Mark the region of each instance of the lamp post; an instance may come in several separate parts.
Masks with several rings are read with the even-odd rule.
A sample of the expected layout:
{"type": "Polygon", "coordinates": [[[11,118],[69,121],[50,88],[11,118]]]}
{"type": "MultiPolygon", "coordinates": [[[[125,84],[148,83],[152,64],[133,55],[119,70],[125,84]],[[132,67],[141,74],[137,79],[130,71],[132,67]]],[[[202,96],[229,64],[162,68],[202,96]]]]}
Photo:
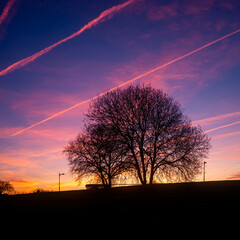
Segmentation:
{"type": "Polygon", "coordinates": [[[59,173],[59,192],[60,190],[60,179],[61,175],[66,175],[63,173],[59,173]]]}
{"type": "Polygon", "coordinates": [[[205,175],[206,173],[205,169],[206,167],[205,166],[207,162],[205,160],[203,163],[203,182],[205,182],[205,175]]]}

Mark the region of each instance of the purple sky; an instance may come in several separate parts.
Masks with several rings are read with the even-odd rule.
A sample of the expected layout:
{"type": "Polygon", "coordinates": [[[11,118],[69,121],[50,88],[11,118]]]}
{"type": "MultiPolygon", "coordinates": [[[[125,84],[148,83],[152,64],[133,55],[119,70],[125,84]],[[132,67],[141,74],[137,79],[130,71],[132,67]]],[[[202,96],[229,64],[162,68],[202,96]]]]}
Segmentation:
{"type": "MultiPolygon", "coordinates": [[[[133,0],[119,11],[112,7],[126,3],[128,1],[113,0],[50,0],[1,0],[0,5],[0,149],[0,179],[9,180],[18,191],[30,191],[35,188],[58,190],[58,172],[66,172],[62,179],[62,189],[72,189],[79,188],[70,174],[66,158],[62,153],[63,147],[80,132],[83,126],[83,119],[88,107],[88,103],[79,106],[15,136],[10,136],[19,131],[54,115],[80,102],[91,98],[103,92],[195,50],[224,36],[240,29],[240,2],[236,0],[176,0],[172,1],[154,0],[133,0]],[[67,38],[81,29],[107,9],[111,9],[108,15],[78,35],[60,44],[37,58],[10,71],[6,71],[10,66],[39,52],[67,38]]],[[[240,31],[227,38],[137,80],[132,83],[150,83],[153,87],[162,89],[179,101],[189,118],[200,123],[204,131],[216,129],[208,133],[212,138],[212,146],[207,163],[206,180],[240,179],[240,69],[240,31]]],[[[201,175],[196,180],[202,180],[201,175]]]]}

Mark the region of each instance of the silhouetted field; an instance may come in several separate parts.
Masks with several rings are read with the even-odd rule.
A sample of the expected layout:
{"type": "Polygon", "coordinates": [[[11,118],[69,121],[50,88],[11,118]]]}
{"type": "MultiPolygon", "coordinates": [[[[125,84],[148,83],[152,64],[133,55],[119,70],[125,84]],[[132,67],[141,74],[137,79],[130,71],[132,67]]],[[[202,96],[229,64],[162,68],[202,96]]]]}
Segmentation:
{"type": "Polygon", "coordinates": [[[12,219],[21,219],[22,216],[31,219],[45,219],[49,221],[64,219],[63,221],[74,219],[78,219],[76,223],[83,221],[88,224],[122,224],[145,223],[158,224],[161,222],[180,221],[186,221],[191,222],[199,218],[213,216],[216,218],[221,217],[226,213],[230,215],[238,213],[240,208],[240,181],[220,181],[218,182],[201,182],[168,184],[158,184],[143,186],[117,187],[110,189],[87,190],[54,192],[47,192],[35,194],[29,194],[6,196],[1,196],[1,208],[4,209],[5,215],[12,219]]]}

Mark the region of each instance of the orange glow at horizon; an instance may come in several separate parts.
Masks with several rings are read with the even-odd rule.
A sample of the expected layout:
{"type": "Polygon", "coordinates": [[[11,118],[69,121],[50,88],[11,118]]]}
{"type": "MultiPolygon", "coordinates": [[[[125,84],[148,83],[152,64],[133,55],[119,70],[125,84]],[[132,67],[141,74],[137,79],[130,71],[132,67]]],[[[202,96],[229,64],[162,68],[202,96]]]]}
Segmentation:
{"type": "MultiPolygon", "coordinates": [[[[40,188],[51,191],[57,191],[58,189],[58,185],[57,180],[52,179],[48,181],[40,182],[39,180],[33,179],[29,179],[31,180],[21,181],[16,180],[11,181],[18,191],[32,192],[36,189],[40,188]]],[[[76,182],[67,179],[66,181],[63,177],[61,184],[61,189],[64,190],[68,190],[79,189],[84,188],[84,183],[79,186],[80,185],[76,182]]],[[[229,124],[222,125],[218,127],[212,128],[205,131],[203,132],[206,133],[211,132],[225,128],[235,125],[240,124],[240,121],[236,121],[229,124]]],[[[216,136],[214,139],[218,139],[224,137],[230,136],[233,134],[221,134],[216,136]]],[[[221,115],[209,118],[210,119],[215,119],[215,123],[218,120],[221,115]]],[[[221,156],[217,156],[213,158],[215,159],[223,157],[221,156]]],[[[202,121],[206,121],[209,119],[202,119],[202,121]]],[[[21,162],[18,163],[20,167],[22,164],[21,162]]],[[[238,157],[238,153],[233,156],[238,157]]],[[[23,164],[28,164],[27,160],[26,163],[24,161],[23,164]]],[[[230,114],[228,115],[234,115],[234,113],[230,114]]]]}
{"type": "MultiPolygon", "coordinates": [[[[55,182],[54,180],[52,180],[45,184],[38,181],[34,181],[34,180],[30,181],[26,181],[16,180],[18,179],[10,181],[10,182],[14,187],[16,189],[16,193],[32,193],[36,190],[38,189],[42,189],[45,191],[58,191],[59,185],[56,178],[55,182]]],[[[77,190],[82,189],[77,182],[72,180],[64,181],[64,179],[62,179],[61,185],[61,189],[62,191],[67,190],[77,190]]]]}

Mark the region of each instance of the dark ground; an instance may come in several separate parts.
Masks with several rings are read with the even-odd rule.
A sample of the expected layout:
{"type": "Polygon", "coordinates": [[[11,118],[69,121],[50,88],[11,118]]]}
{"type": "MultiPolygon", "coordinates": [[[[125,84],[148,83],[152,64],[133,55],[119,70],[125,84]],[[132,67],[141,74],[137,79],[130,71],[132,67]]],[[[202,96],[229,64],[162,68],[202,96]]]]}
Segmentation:
{"type": "Polygon", "coordinates": [[[97,226],[101,228],[112,226],[123,228],[130,227],[134,225],[145,228],[148,227],[161,230],[166,226],[170,226],[174,224],[178,226],[192,227],[197,226],[200,222],[212,224],[215,221],[223,221],[228,222],[234,219],[238,221],[240,206],[240,181],[220,181],[216,182],[200,182],[169,184],[158,184],[143,186],[119,187],[108,189],[55,192],[15,195],[8,196],[4,195],[0,197],[1,211],[1,218],[5,219],[9,222],[21,223],[23,219],[27,219],[28,223],[45,225],[55,223],[61,227],[67,224],[71,225],[83,226],[82,224],[93,227],[97,226]]]}

